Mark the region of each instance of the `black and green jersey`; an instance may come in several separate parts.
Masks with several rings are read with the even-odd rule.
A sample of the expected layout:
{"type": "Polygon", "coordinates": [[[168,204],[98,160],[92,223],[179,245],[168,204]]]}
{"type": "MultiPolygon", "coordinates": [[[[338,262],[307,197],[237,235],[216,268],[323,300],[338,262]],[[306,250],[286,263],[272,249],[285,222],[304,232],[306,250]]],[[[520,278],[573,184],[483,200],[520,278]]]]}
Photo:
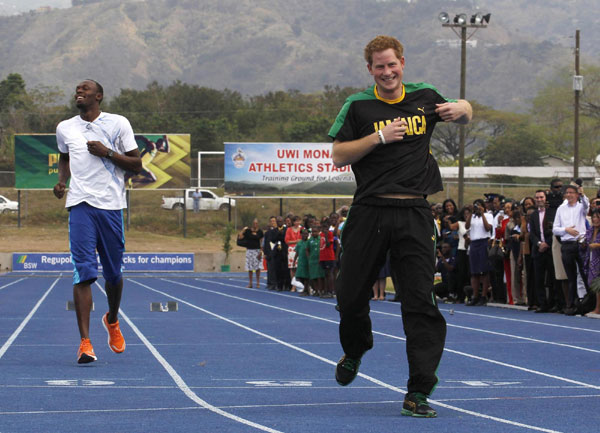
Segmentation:
{"type": "Polygon", "coordinates": [[[359,202],[363,198],[382,194],[397,193],[431,195],[443,189],[439,168],[430,151],[430,141],[435,124],[442,119],[435,112],[436,104],[455,100],[446,99],[431,85],[424,83],[404,83],[402,96],[396,100],[386,100],[378,96],[376,84],[362,92],[350,96],[346,101],[329,132],[331,138],[342,142],[359,139],[379,130],[396,118],[404,118],[408,126],[403,140],[379,146],[352,165],[357,185],[353,203],[359,202]]]}

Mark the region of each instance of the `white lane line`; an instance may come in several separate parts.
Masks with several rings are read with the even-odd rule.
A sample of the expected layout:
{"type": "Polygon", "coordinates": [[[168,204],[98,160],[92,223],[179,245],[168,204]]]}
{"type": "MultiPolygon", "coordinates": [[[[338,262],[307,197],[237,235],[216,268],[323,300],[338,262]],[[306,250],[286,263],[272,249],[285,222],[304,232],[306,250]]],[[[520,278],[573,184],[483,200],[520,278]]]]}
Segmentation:
{"type": "MultiPolygon", "coordinates": [[[[600,386],[586,383],[546,373],[491,359],[482,357],[468,353],[455,350],[445,347],[443,351],[455,354],[509,368],[514,369],[541,376],[593,389],[600,389],[600,386]]],[[[267,304],[232,295],[179,282],[168,280],[163,280],[175,284],[180,285],[242,301],[293,314],[331,323],[339,324],[333,320],[324,318],[317,316],[267,304]]],[[[373,331],[373,334],[379,335],[406,342],[406,338],[377,331],[373,331]]],[[[164,294],[174,299],[175,296],[164,294]]],[[[145,286],[151,290],[161,292],[145,286]]],[[[224,285],[228,284],[218,283],[224,285]]],[[[141,285],[141,283],[135,282],[141,285]]]]}
{"type": "Polygon", "coordinates": [[[474,328],[465,326],[447,323],[447,326],[471,331],[484,333],[499,336],[543,344],[551,345],[568,348],[584,351],[596,353],[600,354],[600,350],[592,349],[580,346],[543,340],[511,334],[487,330],[474,328]]]}
{"type": "Polygon", "coordinates": [[[12,344],[30,320],[38,309],[39,307],[55,286],[58,283],[59,279],[56,279],[54,282],[39,300],[30,312],[21,323],[17,329],[13,333],[0,349],[0,360],[12,344]]]}
{"type": "MultiPolygon", "coordinates": [[[[167,372],[171,377],[179,388],[187,397],[199,405],[217,414],[242,424],[264,431],[272,433],[282,433],[282,432],[245,419],[229,413],[210,404],[193,392],[183,379],[161,354],[156,349],[145,336],[121,309],[120,312],[121,316],[128,324],[139,338],[167,372]]],[[[97,281],[96,284],[99,289],[106,295],[104,290],[97,281]]]]}
{"type": "MultiPolygon", "coordinates": [[[[0,415],[7,415],[64,414],[107,413],[149,412],[158,411],[183,411],[206,410],[206,408],[195,406],[190,407],[173,407],[141,408],[99,409],[65,410],[29,411],[0,411],[0,415]]],[[[267,408],[319,407],[328,406],[376,405],[400,404],[403,400],[384,400],[380,401],[361,401],[339,402],[299,403],[271,404],[253,405],[234,405],[220,406],[221,409],[244,409],[267,408]]],[[[566,396],[538,396],[523,398],[505,398],[501,397],[481,398],[447,399],[442,399],[437,401],[463,401],[467,402],[480,401],[513,400],[525,399],[529,400],[534,399],[592,398],[600,397],[600,394],[583,396],[578,395],[566,396]]]]}
{"type": "MultiPolygon", "coordinates": [[[[471,385],[459,386],[454,386],[438,385],[436,389],[462,390],[462,389],[486,391],[491,389],[498,390],[514,389],[523,390],[585,390],[589,388],[580,386],[511,386],[507,385],[493,388],[485,387],[476,387],[471,385]]],[[[321,386],[287,386],[283,387],[267,386],[253,386],[190,386],[189,389],[204,390],[219,390],[242,389],[250,389],[254,390],[261,389],[280,389],[284,388],[287,390],[291,389],[298,390],[331,389],[339,389],[339,385],[329,386],[325,385],[321,386]]],[[[116,385],[86,385],[84,386],[77,386],[77,389],[158,389],[162,390],[169,389],[178,389],[177,385],[169,386],[138,386],[116,385]]],[[[61,385],[0,385],[0,389],[34,389],[59,388],[63,389],[68,388],[75,388],[75,386],[61,385]]],[[[362,389],[366,390],[379,389],[379,386],[368,386],[352,385],[353,390],[362,389]]]]}
{"type": "Polygon", "coordinates": [[[507,396],[505,397],[493,397],[471,398],[442,399],[438,401],[448,402],[471,401],[491,401],[504,400],[502,401],[511,400],[526,400],[528,401],[538,399],[553,399],[557,400],[562,399],[574,399],[599,398],[600,394],[592,394],[588,395],[563,395],[547,396],[549,395],[541,396],[534,396],[512,397],[507,396]]]}
{"type": "MultiPolygon", "coordinates": [[[[570,344],[554,342],[527,337],[520,336],[512,334],[505,333],[481,329],[460,325],[452,324],[447,321],[447,326],[460,329],[500,336],[543,344],[553,345],[563,347],[600,354],[600,350],[592,349],[580,346],[570,344]]],[[[401,318],[401,314],[395,313],[382,312],[375,310],[370,310],[373,313],[401,318]]],[[[224,285],[230,287],[234,287],[238,288],[238,286],[219,282],[213,282],[216,284],[224,285]]],[[[244,288],[250,290],[257,290],[255,289],[244,288]]],[[[331,303],[325,302],[323,302],[329,304],[331,303]]]]}
{"type": "MultiPolygon", "coordinates": [[[[333,361],[267,334],[264,333],[235,321],[197,306],[189,302],[165,292],[151,287],[134,280],[129,280],[147,289],[171,298],[181,303],[238,327],[267,339],[274,341],[284,346],[336,367],[337,362],[333,361]]],[[[439,406],[462,413],[489,420],[533,430],[551,433],[558,433],[558,431],[535,426],[493,416],[473,411],[468,410],[430,399],[430,402],[439,406]]],[[[375,378],[359,372],[358,376],[389,390],[403,394],[407,394],[405,390],[383,382],[375,378]]],[[[182,283],[170,282],[192,288],[215,293],[245,301],[252,302],[245,299],[223,294],[209,290],[182,283]]],[[[338,323],[327,319],[322,319],[311,315],[289,311],[293,313],[331,322],[338,323]]]]}
{"type": "MultiPolygon", "coordinates": [[[[58,410],[36,411],[0,411],[0,415],[18,415],[41,414],[58,414],[81,413],[108,413],[131,412],[164,411],[177,411],[200,410],[206,410],[205,408],[197,406],[191,407],[176,407],[168,408],[164,407],[154,408],[108,409],[93,409],[71,410],[58,410]]],[[[344,402],[305,403],[276,404],[270,405],[233,405],[221,406],[222,409],[267,408],[307,407],[314,406],[319,407],[323,406],[358,405],[370,404],[374,405],[383,404],[398,404],[402,401],[366,401],[344,402]]]]}
{"type": "MultiPolygon", "coordinates": [[[[600,333],[600,330],[563,325],[549,323],[537,321],[505,317],[486,314],[467,312],[453,309],[453,314],[459,314],[475,316],[522,323],[559,328],[577,331],[582,331],[594,333],[600,333]]],[[[194,278],[198,281],[222,285],[229,287],[233,287],[245,291],[252,291],[273,296],[279,296],[287,298],[292,298],[301,301],[306,301],[316,303],[332,305],[331,303],[310,297],[301,297],[291,296],[285,292],[286,293],[269,291],[267,292],[263,289],[259,289],[249,288],[242,286],[233,285],[210,280],[204,280],[200,278],[194,278]]],[[[392,313],[370,309],[371,313],[382,315],[401,317],[401,314],[396,313],[392,313]]],[[[440,308],[440,311],[450,313],[449,309],[440,308]]],[[[579,318],[573,318],[576,320],[579,318]]]]}
{"type": "MultiPolygon", "coordinates": [[[[595,333],[600,333],[600,330],[571,326],[548,323],[531,320],[519,319],[512,318],[508,317],[497,316],[489,314],[475,313],[462,311],[454,309],[454,313],[455,315],[459,314],[480,317],[502,320],[521,323],[552,327],[565,329],[579,331],[595,333]]],[[[450,310],[440,308],[440,310],[446,312],[450,313],[450,310]]],[[[578,318],[572,317],[576,320],[578,318]]]]}
{"type": "Polygon", "coordinates": [[[0,415],[32,415],[39,414],[43,415],[50,414],[64,414],[107,413],[147,412],[156,411],[188,410],[206,410],[205,408],[197,406],[191,407],[167,408],[144,408],[128,409],[124,408],[114,409],[92,409],[70,410],[50,410],[28,411],[4,411],[0,412],[0,415]]]}
{"type": "Polygon", "coordinates": [[[3,285],[5,286],[0,286],[0,290],[1,290],[12,285],[24,280],[25,280],[25,278],[21,278],[19,279],[14,281],[10,283],[3,285]]]}

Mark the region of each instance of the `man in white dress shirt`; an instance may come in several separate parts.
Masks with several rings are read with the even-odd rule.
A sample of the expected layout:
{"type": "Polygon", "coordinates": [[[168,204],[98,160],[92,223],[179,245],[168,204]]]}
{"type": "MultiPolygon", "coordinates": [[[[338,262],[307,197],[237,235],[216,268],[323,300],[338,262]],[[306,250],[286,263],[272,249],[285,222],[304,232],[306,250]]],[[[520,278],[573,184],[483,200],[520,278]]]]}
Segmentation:
{"type": "Polygon", "coordinates": [[[585,195],[582,187],[575,184],[570,184],[565,187],[564,196],[566,200],[557,210],[553,226],[553,232],[560,241],[562,261],[567,274],[569,290],[565,314],[573,316],[576,312],[574,302],[577,297],[577,270],[581,274],[587,290],[587,279],[585,276],[583,261],[579,253],[579,240],[585,235],[586,229],[586,217],[589,207],[589,200],[585,195]]]}

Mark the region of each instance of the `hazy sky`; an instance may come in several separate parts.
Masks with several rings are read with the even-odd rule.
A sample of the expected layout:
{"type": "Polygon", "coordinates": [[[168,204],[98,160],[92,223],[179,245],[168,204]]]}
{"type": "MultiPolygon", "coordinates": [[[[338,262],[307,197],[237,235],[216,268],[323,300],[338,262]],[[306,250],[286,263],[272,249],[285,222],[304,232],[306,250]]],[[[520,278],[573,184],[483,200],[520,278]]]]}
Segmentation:
{"type": "Polygon", "coordinates": [[[7,11],[26,12],[32,9],[35,9],[41,6],[50,6],[56,8],[62,8],[71,6],[71,0],[0,0],[0,9],[6,13],[7,11]]]}

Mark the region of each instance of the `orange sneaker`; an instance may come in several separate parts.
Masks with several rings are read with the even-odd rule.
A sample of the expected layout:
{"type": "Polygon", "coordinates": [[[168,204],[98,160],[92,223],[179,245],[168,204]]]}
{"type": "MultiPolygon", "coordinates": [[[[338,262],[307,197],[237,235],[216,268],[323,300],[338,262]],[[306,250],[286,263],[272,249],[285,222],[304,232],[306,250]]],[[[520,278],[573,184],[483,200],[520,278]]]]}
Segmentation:
{"type": "Polygon", "coordinates": [[[80,344],[79,349],[77,355],[79,364],[88,363],[92,362],[97,360],[91,343],[89,338],[82,338],[80,344]]]}
{"type": "Polygon", "coordinates": [[[108,345],[111,350],[116,353],[122,353],[125,349],[126,345],[119,326],[119,321],[118,321],[110,325],[107,320],[108,314],[107,312],[102,319],[102,323],[108,334],[108,345]]]}

